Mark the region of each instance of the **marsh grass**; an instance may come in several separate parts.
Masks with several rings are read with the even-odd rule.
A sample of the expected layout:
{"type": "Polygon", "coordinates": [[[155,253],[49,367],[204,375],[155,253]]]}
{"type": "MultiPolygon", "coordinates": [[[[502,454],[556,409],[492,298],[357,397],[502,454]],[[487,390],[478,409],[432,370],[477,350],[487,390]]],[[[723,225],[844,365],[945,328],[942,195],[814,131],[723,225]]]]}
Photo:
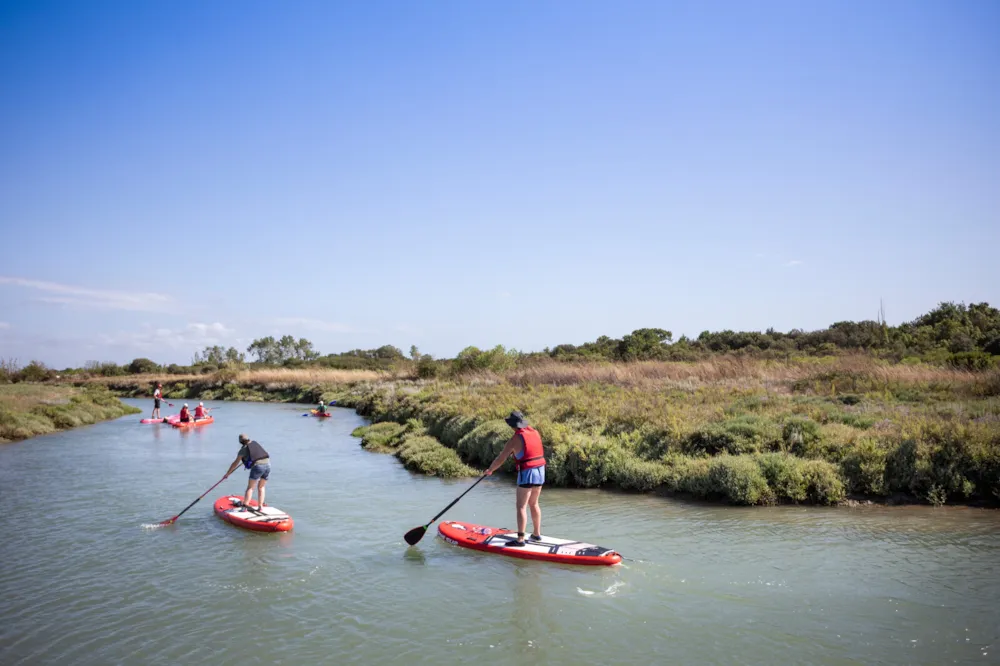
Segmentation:
{"type": "Polygon", "coordinates": [[[23,383],[0,386],[0,442],[20,440],[61,430],[87,425],[133,413],[139,413],[139,409],[124,404],[105,387],[95,386],[84,390],[67,387],[23,383]]]}
{"type": "Polygon", "coordinates": [[[994,389],[995,373],[912,366],[887,366],[866,360],[842,359],[788,363],[741,360],[717,360],[694,363],[645,363],[622,367],[599,364],[541,364],[500,375],[484,373],[457,381],[422,384],[386,382],[377,387],[360,387],[346,399],[361,413],[379,421],[416,421],[467,464],[485,468],[513,433],[501,420],[512,409],[523,410],[544,438],[550,484],[575,487],[614,487],[627,490],[675,493],[742,504],[797,502],[836,504],[850,496],[924,502],[996,502],[1000,497],[1000,402],[994,389]]]}

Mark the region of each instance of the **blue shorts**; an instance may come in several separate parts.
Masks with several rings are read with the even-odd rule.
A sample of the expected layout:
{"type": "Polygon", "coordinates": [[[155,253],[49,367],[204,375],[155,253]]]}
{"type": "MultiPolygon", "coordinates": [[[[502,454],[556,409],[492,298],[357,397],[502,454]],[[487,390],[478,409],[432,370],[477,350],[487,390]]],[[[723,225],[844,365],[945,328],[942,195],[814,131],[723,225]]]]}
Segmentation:
{"type": "Polygon", "coordinates": [[[256,464],[251,467],[249,478],[251,481],[261,479],[268,480],[271,467],[269,463],[264,463],[262,464],[256,464]]]}
{"type": "Polygon", "coordinates": [[[522,487],[529,488],[543,485],[545,481],[545,465],[539,467],[522,470],[518,472],[517,479],[517,486],[522,487]]]}

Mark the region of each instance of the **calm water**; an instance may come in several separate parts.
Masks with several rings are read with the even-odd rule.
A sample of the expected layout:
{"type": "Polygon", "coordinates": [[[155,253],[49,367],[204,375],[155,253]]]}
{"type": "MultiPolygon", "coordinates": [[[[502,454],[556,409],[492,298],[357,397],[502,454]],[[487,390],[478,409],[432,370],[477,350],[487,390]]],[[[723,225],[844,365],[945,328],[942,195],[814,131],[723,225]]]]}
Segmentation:
{"type": "MultiPolygon", "coordinates": [[[[546,490],[542,496],[545,533],[614,547],[635,560],[620,567],[592,569],[528,562],[456,548],[436,537],[434,527],[414,549],[401,540],[407,529],[423,524],[471,484],[413,476],[392,457],[364,452],[349,432],[363,421],[351,411],[339,410],[328,421],[302,416],[302,405],[219,403],[215,424],[190,432],[137,423],[143,415],[0,447],[0,664],[311,664],[464,663],[487,659],[493,664],[652,663],[701,664],[1000,664],[1000,512],[968,509],[739,509],[596,491],[546,490]],[[291,534],[256,534],[227,525],[211,512],[215,497],[243,491],[247,472],[240,470],[168,528],[148,531],[140,525],[170,518],[218,480],[236,454],[241,430],[260,440],[273,456],[268,503],[290,512],[297,522],[291,534]]],[[[446,518],[513,527],[513,487],[509,478],[484,481],[446,514],[446,518]]]]}

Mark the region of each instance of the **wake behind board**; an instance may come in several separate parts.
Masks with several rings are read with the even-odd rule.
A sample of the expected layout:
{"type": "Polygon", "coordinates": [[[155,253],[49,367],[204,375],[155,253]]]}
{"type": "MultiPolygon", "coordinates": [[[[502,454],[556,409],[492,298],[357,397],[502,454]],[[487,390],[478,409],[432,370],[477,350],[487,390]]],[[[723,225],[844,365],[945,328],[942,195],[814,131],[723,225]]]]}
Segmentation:
{"type": "Polygon", "coordinates": [[[509,529],[488,527],[455,521],[439,523],[438,532],[446,541],[465,548],[525,559],[531,559],[568,564],[606,566],[619,564],[622,558],[617,552],[611,549],[583,542],[545,536],[537,541],[526,539],[524,547],[511,547],[506,544],[517,540],[517,534],[509,529]]]}
{"type": "Polygon", "coordinates": [[[214,504],[214,511],[220,518],[238,527],[251,530],[268,532],[287,531],[291,530],[293,526],[293,520],[291,516],[283,511],[270,506],[265,506],[261,509],[257,507],[257,500],[251,500],[250,509],[243,505],[243,498],[239,496],[224,496],[217,499],[214,504]]]}

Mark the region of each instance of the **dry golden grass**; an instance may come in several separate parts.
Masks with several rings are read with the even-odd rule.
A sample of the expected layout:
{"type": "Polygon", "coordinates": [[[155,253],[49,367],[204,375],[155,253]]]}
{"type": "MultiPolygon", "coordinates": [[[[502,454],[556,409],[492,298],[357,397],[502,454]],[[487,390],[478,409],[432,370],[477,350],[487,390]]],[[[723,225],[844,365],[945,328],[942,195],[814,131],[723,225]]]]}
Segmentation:
{"type": "Polygon", "coordinates": [[[20,384],[0,385],[0,406],[20,412],[25,412],[39,405],[65,404],[77,390],[67,387],[42,384],[20,384]]]}
{"type": "Polygon", "coordinates": [[[601,383],[632,387],[702,385],[747,386],[775,386],[830,376],[838,376],[878,384],[903,383],[933,383],[969,386],[996,378],[997,373],[976,373],[963,370],[923,365],[891,365],[862,355],[793,361],[759,360],[743,357],[721,357],[694,362],[665,362],[653,361],[630,363],[568,363],[548,361],[508,371],[504,376],[507,381],[518,386],[545,384],[552,385],[570,385],[590,383],[601,383]]]}
{"type": "Polygon", "coordinates": [[[155,373],[114,377],[92,377],[76,381],[112,385],[145,385],[152,386],[159,382],[164,384],[204,382],[234,382],[240,385],[257,385],[302,386],[316,384],[351,384],[361,382],[371,382],[396,378],[390,373],[367,370],[344,370],[324,368],[308,368],[296,369],[275,368],[243,370],[231,375],[218,373],[212,374],[177,374],[155,373]]]}

